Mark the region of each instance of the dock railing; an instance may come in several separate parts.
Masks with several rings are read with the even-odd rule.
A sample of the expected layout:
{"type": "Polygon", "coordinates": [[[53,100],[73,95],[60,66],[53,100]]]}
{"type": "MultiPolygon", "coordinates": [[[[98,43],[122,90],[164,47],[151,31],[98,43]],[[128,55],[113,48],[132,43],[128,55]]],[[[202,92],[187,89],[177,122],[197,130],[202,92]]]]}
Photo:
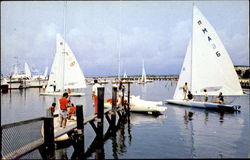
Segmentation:
{"type": "Polygon", "coordinates": [[[10,124],[5,125],[1,126],[1,133],[2,131],[1,138],[1,159],[16,159],[38,148],[42,145],[44,144],[44,139],[42,135],[41,128],[42,125],[44,120],[43,117],[39,117],[41,118],[37,118],[10,124]]]}

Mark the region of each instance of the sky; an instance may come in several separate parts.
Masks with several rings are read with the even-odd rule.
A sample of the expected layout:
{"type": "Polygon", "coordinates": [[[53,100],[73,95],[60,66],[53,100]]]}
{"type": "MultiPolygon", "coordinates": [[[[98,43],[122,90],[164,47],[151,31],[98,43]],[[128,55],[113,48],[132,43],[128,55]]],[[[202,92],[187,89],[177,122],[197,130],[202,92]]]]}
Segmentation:
{"type": "Polygon", "coordinates": [[[216,30],[227,51],[235,65],[249,65],[249,1],[245,0],[239,1],[220,1],[71,1],[67,2],[61,1],[1,1],[1,74],[5,75],[9,75],[13,69],[13,66],[18,60],[20,72],[24,70],[24,62],[28,63],[32,71],[44,72],[47,65],[50,70],[56,51],[56,34],[60,33],[72,50],[85,76],[115,76],[119,74],[119,58],[120,60],[120,73],[121,77],[126,71],[126,75],[138,75],[142,74],[142,64],[144,60],[146,74],[162,75],[179,74],[185,55],[189,39],[191,38],[192,22],[192,9],[193,3],[196,5],[216,30]]]}

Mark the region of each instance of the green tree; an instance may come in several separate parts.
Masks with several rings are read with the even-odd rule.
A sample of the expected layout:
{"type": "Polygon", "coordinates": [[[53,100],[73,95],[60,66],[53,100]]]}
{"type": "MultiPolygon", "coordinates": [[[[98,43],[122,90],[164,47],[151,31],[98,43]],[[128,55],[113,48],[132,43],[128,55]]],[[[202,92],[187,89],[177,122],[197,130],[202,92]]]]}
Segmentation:
{"type": "Polygon", "coordinates": [[[247,69],[243,74],[242,78],[250,78],[250,69],[247,69]]]}

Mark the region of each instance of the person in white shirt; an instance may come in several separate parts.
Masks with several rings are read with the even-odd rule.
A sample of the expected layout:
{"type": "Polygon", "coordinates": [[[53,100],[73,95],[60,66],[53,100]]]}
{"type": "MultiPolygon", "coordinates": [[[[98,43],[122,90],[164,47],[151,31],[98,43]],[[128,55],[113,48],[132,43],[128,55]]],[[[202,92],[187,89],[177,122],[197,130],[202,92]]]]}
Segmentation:
{"type": "Polygon", "coordinates": [[[95,79],[94,82],[94,84],[92,88],[92,98],[93,102],[94,112],[96,115],[98,112],[98,102],[97,104],[98,100],[98,93],[97,88],[102,86],[97,82],[99,81],[95,79]]]}

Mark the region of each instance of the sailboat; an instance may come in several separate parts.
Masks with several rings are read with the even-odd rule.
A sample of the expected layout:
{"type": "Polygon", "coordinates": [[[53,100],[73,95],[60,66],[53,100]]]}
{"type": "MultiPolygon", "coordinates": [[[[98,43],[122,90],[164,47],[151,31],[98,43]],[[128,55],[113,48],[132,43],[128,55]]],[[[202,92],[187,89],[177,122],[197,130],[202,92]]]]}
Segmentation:
{"type": "Polygon", "coordinates": [[[32,76],[32,79],[35,80],[47,80],[48,76],[47,78],[48,68],[46,65],[44,73],[40,75],[36,75],[32,76]]]}
{"type": "MultiPolygon", "coordinates": [[[[81,69],[73,53],[68,45],[61,36],[60,34],[57,34],[56,39],[56,46],[57,44],[56,52],[49,76],[48,84],[46,88],[44,93],[40,93],[40,95],[62,96],[63,92],[64,92],[68,89],[73,90],[71,89],[75,89],[86,88],[86,83],[85,78],[81,69]]],[[[82,93],[76,92],[72,92],[68,94],[71,96],[82,96],[86,94],[82,93]]]]}
{"type": "Polygon", "coordinates": [[[144,61],[143,60],[142,70],[142,74],[141,79],[139,79],[138,83],[141,84],[147,83],[148,82],[152,82],[152,80],[147,80],[145,69],[144,65],[144,61]]]}
{"type": "Polygon", "coordinates": [[[239,82],[238,77],[235,70],[232,62],[224,46],[212,25],[208,21],[197,7],[193,5],[193,18],[192,33],[192,37],[188,45],[186,54],[180,74],[178,83],[172,100],[167,100],[168,104],[169,103],[180,105],[196,107],[212,109],[221,109],[236,110],[240,108],[240,106],[234,105],[229,105],[221,104],[210,102],[204,102],[192,100],[184,100],[184,94],[182,88],[186,81],[188,83],[189,89],[193,95],[203,95],[206,88],[208,95],[212,96],[217,95],[221,92],[227,96],[243,95],[242,89],[239,82]]]}
{"type": "Polygon", "coordinates": [[[31,72],[28,64],[25,62],[24,67],[24,73],[22,74],[18,73],[18,68],[16,64],[14,67],[14,74],[12,75],[12,79],[30,79],[31,77],[31,72]]]}

